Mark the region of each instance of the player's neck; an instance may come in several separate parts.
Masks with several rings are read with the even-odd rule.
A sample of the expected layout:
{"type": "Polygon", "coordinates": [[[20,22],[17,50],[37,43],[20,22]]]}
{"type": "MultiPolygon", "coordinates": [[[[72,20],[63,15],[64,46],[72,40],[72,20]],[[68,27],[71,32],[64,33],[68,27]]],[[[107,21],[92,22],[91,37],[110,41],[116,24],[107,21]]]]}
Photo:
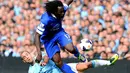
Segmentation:
{"type": "Polygon", "coordinates": [[[34,62],[30,62],[32,63],[28,63],[33,66],[34,64],[34,62]]]}
{"type": "Polygon", "coordinates": [[[36,62],[34,61],[29,64],[33,66],[36,62]]]}

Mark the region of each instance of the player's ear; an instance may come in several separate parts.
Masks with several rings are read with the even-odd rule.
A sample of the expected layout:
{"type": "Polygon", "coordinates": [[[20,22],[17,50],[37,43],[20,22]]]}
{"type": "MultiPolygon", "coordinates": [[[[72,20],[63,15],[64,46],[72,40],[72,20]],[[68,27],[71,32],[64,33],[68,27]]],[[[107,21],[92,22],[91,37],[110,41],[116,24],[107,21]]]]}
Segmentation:
{"type": "Polygon", "coordinates": [[[23,61],[25,64],[25,62],[22,57],[20,57],[21,61],[23,61]]]}
{"type": "Polygon", "coordinates": [[[21,60],[25,63],[28,63],[24,60],[21,60]]]}
{"type": "Polygon", "coordinates": [[[21,56],[24,51],[23,50],[19,52],[20,56],[21,58],[21,56]]]}

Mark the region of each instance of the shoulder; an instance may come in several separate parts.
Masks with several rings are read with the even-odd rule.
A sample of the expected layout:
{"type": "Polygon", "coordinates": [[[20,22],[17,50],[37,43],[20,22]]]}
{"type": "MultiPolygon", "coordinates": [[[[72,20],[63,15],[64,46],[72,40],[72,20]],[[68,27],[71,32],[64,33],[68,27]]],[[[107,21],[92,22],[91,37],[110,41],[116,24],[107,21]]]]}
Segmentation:
{"type": "Polygon", "coordinates": [[[43,24],[47,24],[50,20],[50,15],[46,12],[44,13],[43,13],[40,20],[43,24]]]}
{"type": "Polygon", "coordinates": [[[38,73],[40,70],[40,65],[38,63],[34,63],[34,64],[29,66],[29,68],[28,73],[38,73]]]}
{"type": "Polygon", "coordinates": [[[46,12],[44,12],[41,17],[41,19],[46,17],[47,18],[48,17],[48,13],[46,12]]]}

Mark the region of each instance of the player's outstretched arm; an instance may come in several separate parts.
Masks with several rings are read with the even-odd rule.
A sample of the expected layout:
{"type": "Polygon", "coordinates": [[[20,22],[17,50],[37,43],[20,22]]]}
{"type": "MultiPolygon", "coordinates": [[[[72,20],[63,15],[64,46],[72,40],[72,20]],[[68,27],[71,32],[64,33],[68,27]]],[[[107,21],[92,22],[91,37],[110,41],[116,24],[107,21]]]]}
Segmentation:
{"type": "Polygon", "coordinates": [[[68,5],[69,5],[74,1],[72,0],[66,0],[66,2],[64,2],[68,5]]]}
{"type": "Polygon", "coordinates": [[[36,32],[35,35],[34,41],[35,39],[35,44],[37,51],[38,55],[36,59],[39,61],[43,58],[42,57],[40,47],[41,47],[40,40],[40,34],[36,32]]]}

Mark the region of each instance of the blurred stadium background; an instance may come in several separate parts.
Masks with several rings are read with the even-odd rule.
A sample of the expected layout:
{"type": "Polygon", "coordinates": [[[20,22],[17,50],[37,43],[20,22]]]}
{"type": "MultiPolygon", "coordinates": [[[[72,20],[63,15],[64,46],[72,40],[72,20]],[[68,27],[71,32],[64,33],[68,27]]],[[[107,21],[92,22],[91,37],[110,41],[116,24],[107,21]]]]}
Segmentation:
{"type": "MultiPolygon", "coordinates": [[[[74,0],[74,1],[71,5],[69,10],[68,10],[62,23],[63,23],[63,28],[71,35],[74,45],[76,45],[79,49],[80,53],[84,53],[88,55],[88,58],[92,59],[94,58],[105,59],[109,59],[112,54],[114,53],[118,53],[120,57],[118,62],[117,63],[117,64],[112,67],[104,67],[100,69],[102,70],[98,69],[101,73],[108,73],[108,72],[112,73],[112,70],[117,71],[113,73],[130,73],[128,69],[130,64],[129,59],[130,61],[130,0],[74,0]],[[79,44],[81,39],[84,39],[82,38],[87,38],[92,40],[94,41],[93,46],[93,50],[86,52],[84,52],[80,49],[79,44]]],[[[47,0],[0,0],[0,73],[8,73],[11,71],[14,73],[27,73],[27,69],[28,65],[24,64],[20,61],[20,57],[19,52],[24,49],[28,49],[30,51],[36,49],[34,45],[34,32],[35,28],[39,23],[40,18],[42,14],[45,11],[43,7],[45,2],[49,1],[47,0]],[[23,71],[19,72],[17,72],[17,70],[19,71],[20,69],[23,71]]],[[[62,50],[61,49],[61,54],[62,58],[65,58],[72,59],[68,61],[70,62],[74,62],[72,61],[76,58],[71,54],[66,51],[62,50]]],[[[87,72],[90,73],[94,73],[98,72],[99,73],[96,69],[92,69],[92,71],[96,71],[94,72],[87,72]]],[[[63,2],[66,0],[60,0],[63,2]]]]}

